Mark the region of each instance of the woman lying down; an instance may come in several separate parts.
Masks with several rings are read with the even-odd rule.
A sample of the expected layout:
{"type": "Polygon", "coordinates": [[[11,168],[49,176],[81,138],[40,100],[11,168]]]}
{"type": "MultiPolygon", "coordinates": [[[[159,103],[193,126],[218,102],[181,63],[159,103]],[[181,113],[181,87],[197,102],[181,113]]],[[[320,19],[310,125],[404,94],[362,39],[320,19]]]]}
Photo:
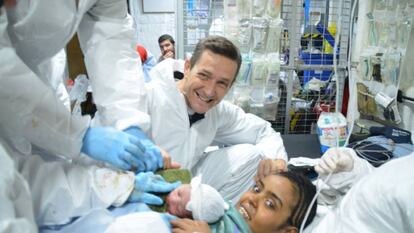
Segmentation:
{"type": "MultiPolygon", "coordinates": [[[[211,187],[200,183],[200,177],[193,178],[190,185],[183,185],[175,190],[167,197],[166,201],[169,207],[168,213],[184,219],[179,219],[171,220],[172,232],[206,232],[220,233],[235,232],[244,233],[297,232],[304,219],[307,209],[316,192],[316,188],[306,177],[290,171],[266,176],[261,180],[256,180],[256,184],[240,198],[239,202],[234,206],[224,201],[218,192],[211,187]]],[[[107,232],[125,232],[128,230],[135,232],[130,226],[131,222],[138,223],[138,220],[131,216],[118,218],[117,221],[108,228],[107,232]]],[[[312,220],[316,212],[316,203],[312,209],[311,214],[306,225],[312,220]]],[[[144,227],[138,226],[143,232],[153,232],[153,226],[147,225],[148,229],[141,229],[144,227]]],[[[171,232],[167,227],[163,232],[171,232]]],[[[138,218],[143,214],[136,214],[135,217],[138,218]]],[[[158,228],[156,232],[160,232],[158,228]]]]}
{"type": "MultiPolygon", "coordinates": [[[[411,198],[414,191],[414,152],[407,156],[387,163],[378,168],[374,168],[367,162],[359,158],[352,149],[346,148],[328,150],[322,157],[315,169],[326,182],[319,182],[318,187],[321,191],[318,197],[318,212],[315,216],[316,206],[311,206],[309,215],[305,220],[305,215],[316,192],[315,187],[305,178],[292,172],[287,172],[270,175],[260,180],[256,180],[256,184],[240,198],[239,202],[235,206],[229,203],[217,205],[210,208],[218,213],[218,220],[211,223],[201,220],[195,220],[188,218],[170,220],[172,229],[165,223],[169,216],[149,211],[130,214],[115,218],[106,219],[111,223],[107,228],[108,221],[102,231],[97,228],[84,228],[80,231],[68,228],[66,232],[94,232],[103,232],[110,233],[119,232],[172,233],[245,232],[259,233],[276,232],[296,233],[300,232],[301,224],[305,222],[305,233],[360,232],[390,233],[414,232],[414,203],[411,198]],[[327,181],[326,179],[330,173],[334,173],[327,181]]],[[[199,203],[196,205],[210,205],[208,201],[197,199],[192,200],[193,187],[187,187],[188,191],[183,191],[179,188],[173,192],[166,202],[176,202],[176,209],[169,212],[173,212],[179,209],[190,211],[177,214],[184,214],[188,217],[204,219],[190,203],[199,203]],[[173,194],[178,195],[178,190],[181,198],[185,192],[191,196],[187,199],[174,201],[173,194]]],[[[88,218],[98,225],[97,218],[93,216],[88,218]]],[[[137,207],[132,207],[131,212],[137,211],[137,207]]],[[[214,203],[224,203],[219,201],[214,203]]]]}

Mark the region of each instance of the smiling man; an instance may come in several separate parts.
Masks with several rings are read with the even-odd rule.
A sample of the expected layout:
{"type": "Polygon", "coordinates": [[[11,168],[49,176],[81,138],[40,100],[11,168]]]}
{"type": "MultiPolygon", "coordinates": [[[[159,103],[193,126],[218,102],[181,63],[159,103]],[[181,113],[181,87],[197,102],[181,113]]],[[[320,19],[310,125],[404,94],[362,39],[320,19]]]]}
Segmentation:
{"type": "Polygon", "coordinates": [[[234,82],[241,64],[240,53],[236,46],[224,37],[207,37],[198,43],[190,60],[185,60],[184,71],[184,78],[178,82],[174,81],[173,73],[177,66],[177,60],[168,59],[160,63],[151,70],[152,81],[146,84],[148,95],[148,111],[151,116],[151,126],[149,134],[157,145],[169,153],[172,159],[181,164],[183,168],[190,169],[193,175],[203,174],[202,183],[207,184],[217,189],[226,200],[231,200],[235,203],[243,192],[247,190],[253,183],[253,178],[257,172],[262,176],[278,170],[284,170],[286,166],[286,154],[280,134],[272,129],[270,123],[252,114],[247,114],[240,108],[235,105],[223,100],[234,82]],[[220,149],[214,151],[204,152],[211,145],[219,145],[220,149]]]}

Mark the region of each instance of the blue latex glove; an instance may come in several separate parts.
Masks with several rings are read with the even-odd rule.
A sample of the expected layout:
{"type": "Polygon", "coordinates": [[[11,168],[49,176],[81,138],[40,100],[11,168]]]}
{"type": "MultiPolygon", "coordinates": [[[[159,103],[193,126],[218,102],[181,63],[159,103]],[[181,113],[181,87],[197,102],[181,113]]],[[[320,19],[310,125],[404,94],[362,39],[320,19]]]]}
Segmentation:
{"type": "Polygon", "coordinates": [[[164,222],[170,230],[171,228],[172,230],[172,228],[170,221],[173,220],[179,219],[175,216],[167,213],[161,213],[160,215],[164,222]]]}
{"type": "Polygon", "coordinates": [[[134,136],[139,139],[139,143],[137,144],[141,149],[144,153],[143,161],[144,163],[144,167],[140,166],[137,167],[137,172],[154,171],[155,171],[159,168],[163,168],[163,158],[159,149],[145,134],[140,128],[136,127],[130,127],[125,130],[124,131],[134,136]]]}
{"type": "Polygon", "coordinates": [[[173,183],[169,183],[165,181],[163,177],[159,175],[156,175],[152,172],[142,172],[135,175],[135,184],[134,189],[128,200],[128,201],[133,202],[143,202],[147,204],[158,205],[163,205],[163,200],[159,197],[155,195],[149,192],[156,193],[166,193],[171,191],[175,189],[182,184],[178,181],[173,183]]]}
{"type": "Polygon", "coordinates": [[[125,170],[130,170],[132,166],[137,167],[142,166],[142,156],[145,152],[138,146],[139,140],[133,136],[124,132],[116,130],[110,127],[89,127],[83,139],[83,143],[81,151],[94,159],[106,162],[118,168],[125,170]]]}

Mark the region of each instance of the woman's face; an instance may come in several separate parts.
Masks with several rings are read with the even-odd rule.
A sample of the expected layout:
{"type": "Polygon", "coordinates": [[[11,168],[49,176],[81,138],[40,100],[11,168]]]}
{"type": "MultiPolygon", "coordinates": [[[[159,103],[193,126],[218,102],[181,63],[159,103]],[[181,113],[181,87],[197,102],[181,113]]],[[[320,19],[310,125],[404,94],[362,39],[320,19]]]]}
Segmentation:
{"type": "Polygon", "coordinates": [[[236,207],[249,225],[251,230],[253,233],[288,232],[296,232],[297,228],[285,223],[291,215],[292,210],[297,202],[297,194],[292,183],[287,178],[276,175],[270,175],[260,180],[256,180],[256,184],[247,192],[243,194],[236,206],[236,207]]]}
{"type": "Polygon", "coordinates": [[[171,214],[181,218],[191,218],[192,216],[191,212],[185,209],[187,203],[189,202],[191,194],[191,186],[187,184],[184,184],[174,190],[167,196],[166,201],[168,208],[168,212],[171,214]]]}

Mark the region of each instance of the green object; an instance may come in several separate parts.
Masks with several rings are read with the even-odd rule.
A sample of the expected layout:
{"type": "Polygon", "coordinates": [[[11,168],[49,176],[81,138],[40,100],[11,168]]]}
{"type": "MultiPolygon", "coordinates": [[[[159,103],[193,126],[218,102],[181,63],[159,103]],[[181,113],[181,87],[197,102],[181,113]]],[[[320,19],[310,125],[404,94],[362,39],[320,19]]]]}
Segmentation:
{"type": "MultiPolygon", "coordinates": [[[[156,174],[158,174],[162,176],[166,181],[172,183],[172,182],[181,181],[182,184],[189,184],[191,180],[192,177],[190,171],[186,169],[169,169],[165,170],[161,170],[156,172],[156,174]]],[[[166,202],[165,204],[165,199],[168,194],[156,194],[159,196],[163,199],[164,203],[162,206],[149,205],[149,206],[153,211],[160,212],[167,212],[168,208],[166,202]]]]}
{"type": "Polygon", "coordinates": [[[251,233],[249,225],[247,223],[241,215],[236,209],[235,207],[228,203],[230,207],[225,213],[218,221],[214,223],[210,223],[209,226],[212,233],[225,233],[232,232],[247,233],[251,233]]]}

